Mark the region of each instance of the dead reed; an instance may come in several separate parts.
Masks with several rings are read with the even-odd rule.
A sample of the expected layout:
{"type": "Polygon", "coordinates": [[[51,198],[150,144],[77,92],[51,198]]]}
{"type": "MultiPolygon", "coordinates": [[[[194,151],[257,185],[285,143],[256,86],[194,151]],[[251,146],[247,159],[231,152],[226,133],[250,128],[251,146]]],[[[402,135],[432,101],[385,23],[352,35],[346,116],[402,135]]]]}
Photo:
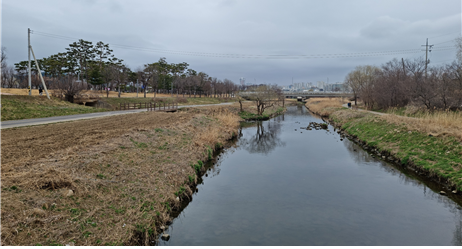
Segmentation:
{"type": "Polygon", "coordinates": [[[339,108],[341,108],[343,104],[348,103],[348,100],[343,98],[311,98],[307,101],[306,105],[310,110],[311,111],[318,114],[322,116],[328,116],[339,108]]]}
{"type": "Polygon", "coordinates": [[[452,136],[462,141],[462,111],[452,111],[447,110],[445,111],[437,110],[429,111],[410,106],[405,108],[404,115],[410,115],[410,117],[401,115],[398,114],[396,109],[391,109],[388,113],[391,115],[382,115],[382,118],[389,122],[397,124],[405,124],[409,130],[416,130],[434,136],[452,136]]]}
{"type": "MultiPolygon", "coordinates": [[[[148,245],[160,231],[160,226],[165,224],[170,219],[169,214],[180,206],[180,201],[187,199],[194,191],[197,172],[192,166],[208,159],[211,152],[222,145],[237,132],[239,116],[225,108],[210,108],[170,114],[153,113],[125,116],[106,120],[111,123],[119,122],[117,127],[105,126],[98,126],[103,120],[93,124],[94,131],[106,129],[107,134],[101,134],[94,140],[87,141],[81,140],[81,147],[58,147],[39,157],[27,156],[27,149],[22,150],[22,154],[14,154],[2,147],[2,154],[10,155],[2,164],[2,187],[1,204],[2,226],[1,245],[148,245]],[[145,125],[138,124],[138,119],[146,120],[145,125]]],[[[75,124],[64,124],[50,125],[51,129],[63,126],[77,137],[83,133],[71,129],[75,124]]],[[[3,140],[2,145],[13,148],[17,141],[3,140]]],[[[29,147],[37,147],[39,139],[29,139],[29,147]]],[[[72,134],[60,134],[67,137],[72,134]]]]}

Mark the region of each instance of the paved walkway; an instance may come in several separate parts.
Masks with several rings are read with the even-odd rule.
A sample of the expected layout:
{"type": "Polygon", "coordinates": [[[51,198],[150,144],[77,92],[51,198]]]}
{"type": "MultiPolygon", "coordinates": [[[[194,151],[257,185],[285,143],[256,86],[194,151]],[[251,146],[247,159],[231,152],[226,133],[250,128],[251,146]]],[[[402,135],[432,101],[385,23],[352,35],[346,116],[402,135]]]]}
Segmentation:
{"type": "MultiPolygon", "coordinates": [[[[355,110],[362,111],[364,111],[379,115],[387,115],[389,114],[379,112],[371,111],[366,110],[358,108],[352,108],[355,110]]],[[[343,104],[342,106],[348,108],[348,105],[347,104],[343,104]]],[[[351,106],[353,107],[353,105],[351,106]]]]}
{"type": "MultiPolygon", "coordinates": [[[[20,120],[2,121],[1,124],[1,129],[5,129],[19,127],[37,125],[48,124],[52,123],[72,121],[84,119],[88,119],[111,116],[143,112],[148,111],[145,109],[136,109],[134,110],[117,111],[101,112],[93,113],[62,116],[49,117],[45,118],[27,119],[20,120]]],[[[194,107],[209,106],[230,105],[234,103],[221,103],[219,104],[193,105],[178,106],[178,108],[194,107]]]]}

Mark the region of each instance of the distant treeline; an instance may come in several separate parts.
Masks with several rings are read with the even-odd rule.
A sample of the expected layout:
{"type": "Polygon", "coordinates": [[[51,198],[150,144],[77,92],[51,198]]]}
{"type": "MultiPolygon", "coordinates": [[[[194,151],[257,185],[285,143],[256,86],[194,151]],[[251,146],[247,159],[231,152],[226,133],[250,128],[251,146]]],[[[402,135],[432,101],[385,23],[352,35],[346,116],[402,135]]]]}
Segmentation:
{"type": "MultiPolygon", "coordinates": [[[[108,44],[101,42],[95,44],[81,39],[69,45],[65,52],[52,55],[46,58],[38,59],[38,64],[44,76],[47,89],[62,89],[69,88],[70,84],[79,84],[79,89],[91,89],[127,91],[136,91],[134,83],[139,82],[141,92],[156,92],[182,94],[197,94],[209,96],[221,96],[230,95],[239,87],[228,79],[220,80],[203,72],[198,72],[189,68],[189,64],[185,62],[179,63],[167,63],[166,58],[161,58],[157,61],[144,66],[132,71],[122,60],[115,57],[108,44]]],[[[15,64],[15,80],[5,80],[2,87],[17,87],[26,88],[28,84],[28,61],[22,61],[15,64]]],[[[32,64],[32,87],[37,88],[41,84],[34,61],[32,64]]],[[[73,90],[71,94],[77,90],[73,90]]]]}

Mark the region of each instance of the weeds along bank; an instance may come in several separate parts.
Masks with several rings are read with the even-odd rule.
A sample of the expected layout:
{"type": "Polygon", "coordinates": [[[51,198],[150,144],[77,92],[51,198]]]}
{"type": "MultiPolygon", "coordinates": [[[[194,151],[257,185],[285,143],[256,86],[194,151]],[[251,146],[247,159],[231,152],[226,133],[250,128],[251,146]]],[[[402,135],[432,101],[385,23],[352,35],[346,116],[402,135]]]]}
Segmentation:
{"type": "Polygon", "coordinates": [[[178,208],[182,200],[188,200],[194,191],[198,175],[203,171],[202,164],[211,157],[213,151],[222,146],[237,133],[240,119],[232,108],[215,108],[190,109],[176,113],[142,113],[74,122],[6,130],[2,131],[2,190],[1,201],[2,229],[1,240],[3,245],[147,245],[157,237],[162,227],[170,221],[169,213],[178,208]]]}
{"type": "MultiPolygon", "coordinates": [[[[361,111],[356,111],[339,107],[338,100],[325,101],[319,100],[311,100],[306,105],[309,110],[328,118],[337,127],[341,127],[340,133],[348,137],[376,156],[399,165],[413,168],[423,175],[440,183],[447,188],[446,193],[450,194],[462,192],[462,141],[461,130],[457,128],[461,123],[444,120],[438,120],[441,114],[434,113],[434,117],[418,118],[405,117],[394,115],[377,115],[361,111]]],[[[460,116],[454,119],[459,120],[460,116]]]]}

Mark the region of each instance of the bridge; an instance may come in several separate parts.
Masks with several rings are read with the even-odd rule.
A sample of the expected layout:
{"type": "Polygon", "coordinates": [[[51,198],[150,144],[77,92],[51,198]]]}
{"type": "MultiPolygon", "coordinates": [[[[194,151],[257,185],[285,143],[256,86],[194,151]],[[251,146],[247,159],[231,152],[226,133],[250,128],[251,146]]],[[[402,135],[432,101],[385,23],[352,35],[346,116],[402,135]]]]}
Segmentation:
{"type": "MultiPolygon", "coordinates": [[[[353,97],[353,93],[335,92],[328,92],[330,93],[322,92],[286,92],[281,94],[286,98],[296,99],[300,96],[302,99],[317,98],[325,98],[342,97],[346,97],[350,98],[353,97]]],[[[242,92],[238,94],[243,98],[247,99],[254,94],[256,94],[253,92],[242,92]]]]}
{"type": "Polygon", "coordinates": [[[341,92],[337,93],[331,92],[333,93],[315,92],[291,92],[289,93],[283,93],[284,97],[287,98],[295,98],[302,97],[303,99],[316,98],[323,98],[342,97],[353,97],[353,94],[351,93],[345,93],[341,92]]]}

